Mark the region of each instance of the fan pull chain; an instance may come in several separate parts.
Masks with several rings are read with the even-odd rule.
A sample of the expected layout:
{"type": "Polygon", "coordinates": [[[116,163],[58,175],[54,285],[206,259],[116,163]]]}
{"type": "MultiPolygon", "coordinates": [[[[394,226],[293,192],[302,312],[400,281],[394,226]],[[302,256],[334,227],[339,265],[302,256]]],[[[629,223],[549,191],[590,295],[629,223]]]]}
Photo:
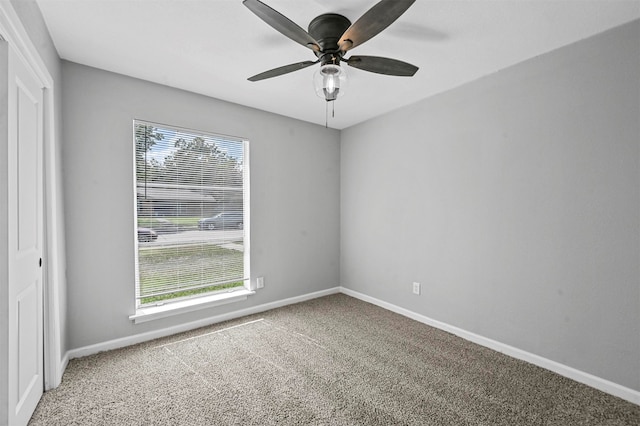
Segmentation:
{"type": "Polygon", "coordinates": [[[325,108],[325,128],[328,128],[328,103],[330,102],[325,102],[326,107],[325,108]]]}
{"type": "Polygon", "coordinates": [[[325,116],[325,128],[328,128],[329,105],[330,102],[331,104],[332,110],[331,117],[334,118],[335,118],[335,101],[326,101],[325,116]]]}
{"type": "Polygon", "coordinates": [[[335,118],[335,101],[326,101],[325,114],[325,128],[328,128],[329,105],[330,102],[331,104],[331,109],[332,107],[331,116],[333,118],[335,118]]]}

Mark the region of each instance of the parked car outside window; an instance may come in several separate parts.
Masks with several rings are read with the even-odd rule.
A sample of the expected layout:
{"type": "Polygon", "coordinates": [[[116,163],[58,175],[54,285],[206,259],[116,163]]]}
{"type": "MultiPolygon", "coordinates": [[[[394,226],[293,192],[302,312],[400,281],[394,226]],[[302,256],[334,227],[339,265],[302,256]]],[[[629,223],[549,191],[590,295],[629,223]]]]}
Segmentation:
{"type": "Polygon", "coordinates": [[[138,227],[137,229],[138,241],[141,242],[151,242],[156,240],[158,236],[158,235],[153,229],[142,227],[138,227]]]}
{"type": "Polygon", "coordinates": [[[224,212],[209,218],[199,219],[198,226],[200,230],[229,229],[243,229],[243,212],[224,212]]]}

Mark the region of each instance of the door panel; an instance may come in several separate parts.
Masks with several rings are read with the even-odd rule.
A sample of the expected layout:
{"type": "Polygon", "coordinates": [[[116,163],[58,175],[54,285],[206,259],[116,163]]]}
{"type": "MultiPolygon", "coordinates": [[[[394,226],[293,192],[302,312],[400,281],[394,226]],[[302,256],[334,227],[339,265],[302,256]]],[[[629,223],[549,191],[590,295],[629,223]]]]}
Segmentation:
{"type": "Polygon", "coordinates": [[[37,79],[12,49],[9,49],[8,78],[8,189],[9,313],[8,323],[9,363],[8,382],[9,424],[26,426],[43,392],[44,383],[43,358],[43,277],[41,265],[43,234],[43,165],[42,161],[43,145],[43,123],[42,88],[37,79]]]}
{"type": "Polygon", "coordinates": [[[21,81],[17,81],[18,124],[18,145],[17,149],[18,177],[17,185],[18,197],[18,210],[17,214],[18,224],[17,228],[18,234],[18,249],[21,253],[39,249],[37,235],[39,230],[38,221],[38,191],[37,187],[39,176],[35,159],[38,155],[38,144],[37,127],[33,122],[38,116],[39,101],[29,93],[29,88],[24,86],[21,81]]]}
{"type": "Polygon", "coordinates": [[[39,372],[38,357],[39,344],[37,340],[38,335],[33,335],[32,331],[38,328],[36,322],[38,319],[38,283],[34,282],[25,288],[17,297],[18,341],[19,339],[18,348],[20,355],[18,359],[18,397],[23,396],[22,400],[17,401],[20,406],[24,401],[24,397],[29,394],[30,390],[33,386],[37,386],[37,381],[39,372]]]}

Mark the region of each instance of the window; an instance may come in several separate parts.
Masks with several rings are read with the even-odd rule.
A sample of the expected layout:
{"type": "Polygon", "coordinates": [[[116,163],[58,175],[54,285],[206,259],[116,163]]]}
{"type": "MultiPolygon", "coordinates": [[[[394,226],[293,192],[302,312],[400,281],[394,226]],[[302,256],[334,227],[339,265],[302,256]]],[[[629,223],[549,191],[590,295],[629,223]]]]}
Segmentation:
{"type": "Polygon", "coordinates": [[[137,245],[136,256],[136,307],[141,308],[166,304],[170,302],[182,302],[188,299],[248,289],[249,279],[249,262],[245,242],[248,226],[248,173],[247,160],[248,142],[238,138],[216,135],[136,120],[134,124],[137,245]]]}

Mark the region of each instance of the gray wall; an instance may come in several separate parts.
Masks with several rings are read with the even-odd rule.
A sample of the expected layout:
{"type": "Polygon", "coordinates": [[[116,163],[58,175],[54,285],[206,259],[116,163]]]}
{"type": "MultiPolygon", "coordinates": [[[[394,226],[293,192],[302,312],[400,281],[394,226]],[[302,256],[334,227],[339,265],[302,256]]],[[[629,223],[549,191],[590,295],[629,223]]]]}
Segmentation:
{"type": "Polygon", "coordinates": [[[67,231],[69,347],[73,349],[154,330],[337,286],[339,281],[339,132],[303,122],[69,62],[63,62],[63,113],[65,132],[63,155],[65,166],[65,200],[67,231]],[[247,138],[250,142],[251,182],[251,277],[265,276],[265,288],[246,301],[135,325],[128,318],[134,311],[134,284],[133,159],[132,122],[134,118],[211,132],[247,138]]]}
{"type": "Polygon", "coordinates": [[[640,151],[640,21],[634,22],[544,55],[411,106],[341,132],[341,285],[424,315],[587,372],[635,390],[640,390],[640,151]],[[422,282],[423,292],[419,297],[411,294],[411,281],[422,282]]]}

